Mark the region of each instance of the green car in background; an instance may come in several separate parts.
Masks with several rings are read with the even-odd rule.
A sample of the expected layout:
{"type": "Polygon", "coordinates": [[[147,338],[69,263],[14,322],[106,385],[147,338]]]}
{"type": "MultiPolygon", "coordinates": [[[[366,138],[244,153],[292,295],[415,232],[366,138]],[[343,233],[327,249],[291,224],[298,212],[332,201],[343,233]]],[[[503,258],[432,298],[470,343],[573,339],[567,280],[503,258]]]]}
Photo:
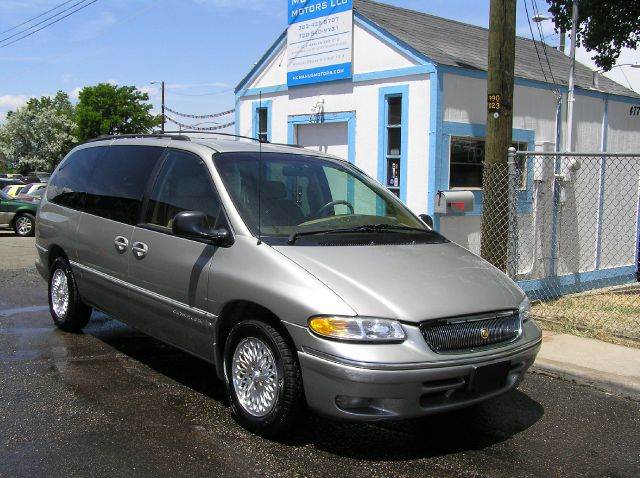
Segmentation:
{"type": "Polygon", "coordinates": [[[19,201],[12,198],[0,190],[0,227],[9,227],[13,229],[18,236],[34,236],[35,232],[35,217],[38,206],[37,204],[19,201]]]}

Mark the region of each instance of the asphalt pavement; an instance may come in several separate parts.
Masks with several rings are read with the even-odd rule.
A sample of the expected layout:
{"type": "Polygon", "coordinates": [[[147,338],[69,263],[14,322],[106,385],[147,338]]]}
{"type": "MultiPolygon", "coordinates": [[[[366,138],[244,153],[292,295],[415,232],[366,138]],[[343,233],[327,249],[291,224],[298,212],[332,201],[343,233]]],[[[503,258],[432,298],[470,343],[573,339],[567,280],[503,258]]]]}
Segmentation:
{"type": "MultiPolygon", "coordinates": [[[[445,476],[449,477],[550,476],[640,476],[640,403],[548,376],[530,373],[518,390],[465,410],[416,420],[373,424],[352,424],[329,420],[308,412],[295,430],[279,441],[268,441],[243,430],[231,419],[222,388],[211,365],[157,341],[105,315],[96,313],[82,335],[60,332],[53,325],[46,307],[46,285],[32,267],[0,271],[0,476],[128,476],[247,476],[310,477],[445,476]]],[[[0,236],[0,261],[5,259],[2,240],[0,236]]]]}

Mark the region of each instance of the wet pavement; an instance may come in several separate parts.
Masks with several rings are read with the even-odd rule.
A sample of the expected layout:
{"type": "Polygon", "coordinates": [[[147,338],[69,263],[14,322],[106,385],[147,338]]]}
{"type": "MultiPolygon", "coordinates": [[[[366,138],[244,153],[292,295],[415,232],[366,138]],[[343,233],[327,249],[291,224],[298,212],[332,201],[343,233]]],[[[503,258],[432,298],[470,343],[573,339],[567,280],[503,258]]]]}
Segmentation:
{"type": "Polygon", "coordinates": [[[142,334],[102,314],[95,314],[83,334],[68,334],[55,329],[47,311],[45,284],[33,268],[0,272],[0,476],[218,476],[349,477],[404,476],[490,477],[501,476],[640,476],[640,403],[541,375],[530,374],[519,390],[466,410],[418,420],[381,424],[353,424],[336,422],[308,413],[298,428],[279,441],[268,441],[246,432],[231,419],[223,395],[222,384],[216,379],[212,366],[142,334]]]}

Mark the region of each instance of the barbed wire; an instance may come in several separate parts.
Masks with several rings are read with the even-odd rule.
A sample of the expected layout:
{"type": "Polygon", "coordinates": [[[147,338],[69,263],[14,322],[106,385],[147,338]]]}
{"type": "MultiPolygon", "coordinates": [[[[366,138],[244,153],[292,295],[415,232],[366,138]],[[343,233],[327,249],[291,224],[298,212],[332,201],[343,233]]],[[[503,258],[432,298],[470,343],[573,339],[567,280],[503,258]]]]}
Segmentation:
{"type": "Polygon", "coordinates": [[[175,124],[182,128],[189,130],[202,131],[214,131],[223,129],[235,125],[235,121],[220,125],[211,127],[202,127],[194,126],[178,122],[174,119],[166,115],[165,114],[165,119],[170,122],[175,124]]]}
{"type": "Polygon", "coordinates": [[[234,113],[236,109],[233,109],[217,113],[205,115],[194,115],[182,113],[173,110],[165,105],[165,110],[173,114],[183,117],[191,118],[196,119],[215,118],[228,115],[234,113]]]}

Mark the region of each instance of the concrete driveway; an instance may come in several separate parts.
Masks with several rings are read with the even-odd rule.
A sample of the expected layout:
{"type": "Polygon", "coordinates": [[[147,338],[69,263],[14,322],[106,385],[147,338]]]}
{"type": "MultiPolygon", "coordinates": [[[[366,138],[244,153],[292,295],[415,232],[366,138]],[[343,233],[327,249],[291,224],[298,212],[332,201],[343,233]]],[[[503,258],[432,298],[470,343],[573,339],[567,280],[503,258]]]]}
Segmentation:
{"type": "Polygon", "coordinates": [[[34,267],[35,257],[36,259],[35,237],[27,237],[23,238],[15,236],[14,231],[7,229],[0,229],[0,269],[7,270],[14,270],[34,267]]]}

